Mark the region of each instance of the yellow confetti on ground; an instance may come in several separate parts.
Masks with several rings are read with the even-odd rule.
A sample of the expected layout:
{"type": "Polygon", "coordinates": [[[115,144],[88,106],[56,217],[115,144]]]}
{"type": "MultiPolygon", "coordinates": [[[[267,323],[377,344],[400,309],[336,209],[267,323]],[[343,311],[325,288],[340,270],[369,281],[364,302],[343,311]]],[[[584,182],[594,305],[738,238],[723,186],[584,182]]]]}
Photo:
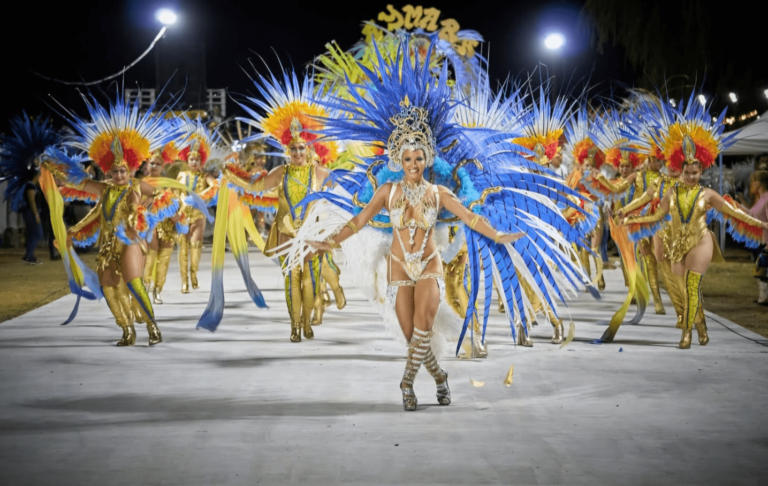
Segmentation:
{"type": "Polygon", "coordinates": [[[569,328],[566,339],[560,347],[560,349],[561,349],[568,344],[574,339],[575,335],[575,325],[573,321],[571,321],[569,325],[569,328]]]}
{"type": "Polygon", "coordinates": [[[475,387],[483,387],[485,384],[485,382],[475,380],[470,378],[470,380],[471,384],[475,387]]]}
{"type": "Polygon", "coordinates": [[[513,379],[514,365],[511,365],[509,370],[504,381],[505,386],[510,387],[513,381],[513,379]]]}

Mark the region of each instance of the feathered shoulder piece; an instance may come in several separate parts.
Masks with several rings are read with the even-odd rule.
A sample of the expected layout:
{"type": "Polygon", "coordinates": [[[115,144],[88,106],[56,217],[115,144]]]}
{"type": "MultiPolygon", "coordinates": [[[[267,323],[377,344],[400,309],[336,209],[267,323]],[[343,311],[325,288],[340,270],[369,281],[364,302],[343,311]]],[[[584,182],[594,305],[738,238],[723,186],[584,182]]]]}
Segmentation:
{"type": "Polygon", "coordinates": [[[97,102],[96,97],[83,95],[90,116],[89,120],[81,119],[71,111],[67,111],[66,115],[78,135],[69,142],[70,146],[88,153],[90,159],[96,162],[104,172],[108,172],[115,165],[125,165],[130,170],[138,169],[142,163],[151,156],[152,151],[160,149],[168,143],[178,138],[178,132],[168,129],[168,124],[162,112],[154,113],[155,105],[150,106],[145,112],[141,112],[138,98],[133,104],[127,103],[119,93],[114,102],[105,107],[97,102]]]}
{"type": "Polygon", "coordinates": [[[599,169],[605,161],[605,154],[595,144],[593,140],[597,138],[594,132],[588,111],[586,106],[583,106],[574,113],[566,127],[566,136],[568,143],[568,148],[572,154],[575,162],[579,165],[589,162],[599,169]]]}
{"type": "Polygon", "coordinates": [[[11,200],[11,211],[19,212],[27,205],[23,193],[24,186],[35,178],[39,169],[37,158],[50,146],[60,143],[60,137],[53,128],[49,120],[41,117],[34,119],[24,113],[11,120],[11,134],[0,136],[0,182],[7,181],[8,185],[4,193],[5,200],[11,200]]]}
{"type": "Polygon", "coordinates": [[[294,71],[283,71],[281,80],[270,72],[268,76],[258,75],[253,81],[262,98],[246,97],[247,103],[238,103],[248,112],[249,118],[237,118],[269,136],[287,151],[292,143],[303,142],[307,143],[322,164],[326,165],[335,161],[338,156],[337,143],[319,139],[324,127],[324,121],[330,112],[313,99],[314,84],[311,76],[307,76],[300,82],[294,71]]]}
{"type": "Polygon", "coordinates": [[[712,119],[707,107],[699,102],[693,92],[686,103],[681,102],[679,107],[674,111],[675,115],[673,120],[668,117],[664,117],[658,120],[658,127],[652,135],[655,143],[659,146],[670,169],[680,171],[684,164],[699,163],[704,170],[714,164],[719,153],[733,143],[733,136],[723,137],[724,126],[723,122],[726,112],[725,108],[717,119],[712,119]]]}
{"type": "Polygon", "coordinates": [[[561,151],[560,142],[566,123],[571,111],[565,98],[559,97],[552,104],[549,91],[545,86],[539,86],[538,98],[531,92],[532,104],[522,131],[525,136],[515,139],[515,143],[527,149],[535,154],[535,160],[540,164],[546,166],[561,151]]]}

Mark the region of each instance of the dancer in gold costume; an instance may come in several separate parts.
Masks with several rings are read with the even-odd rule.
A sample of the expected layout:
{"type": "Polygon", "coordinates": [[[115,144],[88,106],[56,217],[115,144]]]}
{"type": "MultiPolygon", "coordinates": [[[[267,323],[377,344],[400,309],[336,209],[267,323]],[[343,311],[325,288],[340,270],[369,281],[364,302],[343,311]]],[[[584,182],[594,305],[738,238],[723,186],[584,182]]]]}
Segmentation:
{"type": "MultiPolygon", "coordinates": [[[[179,213],[158,223],[149,239],[143,274],[143,281],[148,292],[152,292],[154,304],[163,304],[161,293],[164,287],[174,247],[179,234],[185,234],[189,229],[182,219],[184,213],[179,213]]],[[[164,166],[173,163],[178,157],[178,151],[174,143],[169,143],[164,147],[153,152],[149,160],[149,177],[157,178],[164,176],[164,166]]],[[[144,198],[143,204],[148,205],[152,202],[149,198],[144,198]]]]}
{"type": "MultiPolygon", "coordinates": [[[[187,130],[191,137],[189,142],[189,146],[180,151],[179,158],[187,164],[187,169],[179,172],[177,180],[186,186],[189,190],[198,194],[206,201],[211,201],[216,197],[218,188],[217,180],[202,170],[210,155],[213,136],[203,124],[199,121],[187,124],[187,130]]],[[[191,205],[185,204],[182,209],[183,218],[189,227],[188,233],[178,237],[179,251],[178,256],[182,283],[181,293],[190,293],[190,280],[192,289],[199,288],[198,272],[202,251],[204,233],[208,215],[191,205]]]]}
{"type": "Polygon", "coordinates": [[[764,229],[768,229],[768,224],[755,219],[742,212],[728,196],[722,197],[714,191],[700,186],[699,181],[702,171],[714,164],[718,154],[730,141],[722,138],[722,115],[715,123],[708,112],[692,95],[685,109],[681,108],[674,118],[666,116],[657,132],[655,138],[664,155],[670,169],[674,171],[682,169],[682,181],[671,184],[653,214],[625,217],[624,224],[647,226],[651,225],[658,230],[657,223],[668,215],[672,217],[667,226],[668,236],[663,239],[665,256],[670,260],[674,275],[681,279],[684,292],[684,301],[681,339],[678,346],[682,349],[690,348],[693,326],[697,329],[699,344],[706,345],[709,341],[703,309],[701,282],[711,261],[723,261],[719,248],[707,226],[707,212],[711,208],[716,211],[713,215],[725,221],[729,230],[735,239],[753,246],[758,246],[764,229]]]}
{"type": "MultiPolygon", "coordinates": [[[[264,254],[269,257],[275,257],[275,248],[288,245],[305,221],[305,217],[311,206],[299,206],[302,200],[330,184],[330,171],[323,167],[338,157],[337,144],[318,140],[317,131],[322,130],[323,124],[319,118],[327,116],[325,109],[312,101],[313,85],[311,77],[305,77],[302,84],[293,74],[293,85],[285,86],[274,80],[261,79],[256,83],[267,99],[257,101],[260,106],[268,105],[270,109],[265,117],[245,107],[253,118],[244,120],[277,142],[289,156],[289,162],[285,165],[277,167],[251,185],[232,174],[226,174],[230,180],[237,181],[249,191],[256,193],[266,193],[276,189],[278,197],[277,215],[264,247],[264,254]]],[[[338,270],[330,258],[315,255],[289,269],[285,277],[285,296],[291,320],[290,342],[300,342],[303,338],[314,339],[312,324],[322,324],[324,281],[328,283],[333,291],[338,309],[343,309],[347,303],[338,279],[338,270]]],[[[280,258],[281,265],[286,261],[280,258]]]]}

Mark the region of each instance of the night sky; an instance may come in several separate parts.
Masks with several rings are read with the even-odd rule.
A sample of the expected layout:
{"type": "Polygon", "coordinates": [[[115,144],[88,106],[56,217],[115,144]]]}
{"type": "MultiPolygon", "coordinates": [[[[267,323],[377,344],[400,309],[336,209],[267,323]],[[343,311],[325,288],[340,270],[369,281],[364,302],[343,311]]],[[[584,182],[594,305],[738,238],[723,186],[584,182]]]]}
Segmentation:
{"type": "MultiPolygon", "coordinates": [[[[250,82],[240,67],[250,70],[249,59],[263,66],[255,54],[262,55],[273,69],[277,66],[274,50],[282,62],[302,68],[315,56],[325,51],[324,44],[334,39],[345,49],[361,38],[361,21],[374,19],[378,12],[386,9],[386,2],[356,2],[356,6],[339,9],[334,2],[275,1],[269,2],[128,0],[108,2],[98,1],[47,3],[44,9],[37,2],[21,2],[19,19],[33,19],[22,36],[12,29],[3,30],[5,95],[0,111],[0,126],[7,127],[7,119],[25,109],[31,114],[49,110],[49,93],[69,108],[83,110],[76,89],[49,82],[32,74],[30,70],[65,80],[97,79],[118,71],[144,51],[161,27],[154,17],[157,8],[166,7],[178,12],[179,20],[166,36],[191,36],[206,43],[207,88],[228,88],[231,93],[253,93],[250,82]]],[[[531,72],[541,62],[547,65],[550,73],[570,80],[574,87],[588,78],[602,93],[632,84],[638,75],[623,61],[623,50],[610,46],[600,55],[590,43],[588,32],[580,26],[578,18],[583,1],[510,1],[501,8],[502,2],[476,1],[455,2],[435,1],[421,4],[442,9],[441,19],[455,18],[463,29],[478,30],[485,38],[484,51],[490,50],[490,72],[493,80],[504,80],[508,75],[519,76],[531,72]],[[566,48],[555,58],[542,47],[543,35],[554,30],[562,32],[569,39],[566,48]]],[[[151,53],[125,75],[126,86],[155,87],[155,55],[151,53]]],[[[114,93],[116,84],[105,83],[91,90],[114,93]]],[[[228,108],[232,111],[236,106],[229,101],[228,108]]],[[[393,3],[401,8],[405,3],[393,3]]]]}

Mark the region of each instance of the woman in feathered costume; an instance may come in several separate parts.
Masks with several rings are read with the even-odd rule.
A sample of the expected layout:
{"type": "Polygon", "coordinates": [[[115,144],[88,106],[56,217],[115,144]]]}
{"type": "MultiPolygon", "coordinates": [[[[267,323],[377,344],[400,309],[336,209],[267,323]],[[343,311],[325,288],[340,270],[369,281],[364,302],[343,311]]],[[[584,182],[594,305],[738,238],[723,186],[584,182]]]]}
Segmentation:
{"type": "MultiPolygon", "coordinates": [[[[587,179],[584,175],[592,171],[599,171],[605,161],[605,153],[593,142],[597,137],[595,133],[594,114],[591,118],[587,106],[583,106],[574,113],[566,127],[566,136],[574,161],[572,171],[567,180],[568,185],[593,202],[600,201],[584,185],[587,179]]],[[[582,248],[579,254],[582,265],[587,275],[591,274],[590,256],[594,255],[595,265],[595,277],[592,282],[602,291],[605,287],[602,259],[600,255],[599,245],[602,238],[603,224],[603,213],[602,208],[598,206],[597,211],[598,218],[597,222],[589,220],[579,221],[584,217],[580,213],[575,214],[578,219],[574,220],[574,211],[566,208],[566,216],[571,221],[590,233],[591,249],[582,248]]]]}
{"type": "Polygon", "coordinates": [[[628,217],[623,220],[625,224],[646,226],[654,225],[669,214],[672,218],[668,225],[670,237],[665,243],[665,255],[672,263],[672,269],[676,276],[682,277],[685,294],[682,336],[679,345],[682,350],[690,348],[693,326],[697,329],[699,344],[706,345],[709,341],[702,305],[701,284],[704,275],[713,257],[723,259],[713,235],[707,226],[707,210],[713,209],[712,215],[725,221],[734,238],[751,246],[758,246],[764,229],[768,229],[768,224],[755,219],[738,209],[737,205],[728,196],[722,197],[714,191],[698,185],[702,171],[713,165],[719,153],[731,143],[731,137],[722,138],[724,111],[714,122],[705,107],[697,102],[692,93],[685,108],[681,107],[672,123],[662,124],[655,135],[655,140],[663,152],[670,169],[682,171],[682,181],[674,184],[665,194],[655,212],[649,215],[628,217]]]}
{"type": "MultiPolygon", "coordinates": [[[[158,224],[148,242],[148,248],[143,275],[143,280],[148,292],[152,292],[154,304],[163,304],[161,293],[164,287],[174,246],[179,236],[188,233],[189,229],[182,211],[169,218],[165,219],[158,224]]],[[[154,178],[164,177],[164,167],[171,164],[179,159],[179,146],[174,142],[170,142],[161,148],[154,150],[148,162],[149,168],[149,177],[154,178]]],[[[145,199],[144,204],[149,205],[152,201],[145,199]]]]}
{"type": "MultiPolygon", "coordinates": [[[[215,200],[219,188],[216,179],[202,170],[211,155],[212,144],[215,143],[215,137],[201,121],[189,122],[184,125],[188,138],[188,146],[179,152],[179,158],[187,164],[187,170],[182,171],[177,175],[177,180],[186,186],[189,190],[198,194],[207,202],[215,200]]],[[[185,221],[189,227],[188,233],[180,235],[178,240],[179,248],[179,262],[182,284],[181,293],[190,293],[190,279],[192,289],[200,288],[197,274],[202,253],[202,246],[206,223],[207,215],[192,205],[184,205],[182,211],[185,221]]]]}
{"type": "Polygon", "coordinates": [[[40,216],[35,200],[36,184],[39,174],[39,158],[48,146],[56,145],[60,140],[59,135],[55,132],[47,119],[39,118],[35,120],[24,114],[11,120],[11,136],[0,136],[0,182],[6,181],[7,185],[4,195],[4,201],[10,201],[10,210],[21,214],[25,224],[25,253],[22,259],[29,264],[40,264],[34,253],[36,245],[43,235],[40,216]]]}
{"type": "MultiPolygon", "coordinates": [[[[304,241],[325,253],[360,231],[357,236],[344,245],[345,259],[368,258],[388,252],[384,270],[387,277],[386,308],[393,310],[409,349],[405,372],[400,386],[405,410],[412,411],[418,407],[412,384],[422,362],[436,381],[438,402],[445,406],[451,401],[446,372],[439,367],[433,348],[433,330],[446,327],[444,322],[436,322],[443,289],[443,266],[436,235],[438,221],[462,225],[462,239],[456,239],[444,254],[446,262],[452,259],[465,240],[468,248],[471,288],[463,329],[457,330],[459,345],[471,323],[481,279],[486,289],[483,330],[489,313],[494,274],[508,309],[514,337],[514,319],[531,306],[518,284],[520,275],[536,283],[535,290],[547,303],[585,283],[586,277],[571,264],[569,255],[559,250],[559,244],[571,249],[567,239],[579,237],[558,212],[556,202],[571,204],[561,193],[575,195],[573,191],[554,179],[527,171],[536,164],[519,156],[520,147],[507,141],[517,136],[485,128],[465,129],[452,120],[457,101],[452,100],[446,66],[435,78],[429,68],[430,49],[423,64],[417,59],[410,59],[401,47],[394,58],[379,57],[374,71],[367,73],[369,84],[351,87],[353,100],[340,99],[330,105],[341,115],[327,120],[324,132],[331,139],[357,141],[379,147],[386,146],[387,156],[359,160],[361,168],[338,178],[339,188],[305,199],[305,204],[323,197],[344,209],[332,209],[328,204],[316,206],[310,214],[323,214],[324,218],[302,228],[290,250],[289,262],[300,261],[308,253],[304,241]],[[380,238],[362,227],[369,225],[392,228],[392,237],[380,238]],[[386,248],[372,247],[359,238],[380,240],[386,248]],[[565,270],[556,277],[548,265],[554,261],[565,270]],[[355,241],[365,243],[365,250],[352,248],[355,241]],[[358,214],[343,224],[349,212],[358,214]]],[[[356,277],[367,282],[376,281],[376,275],[361,274],[367,270],[355,262],[356,277]]],[[[378,260],[368,265],[378,268],[378,260]]],[[[375,305],[381,297],[373,297],[375,305]]]]}
{"type": "MultiPolygon", "coordinates": [[[[324,167],[338,158],[337,143],[317,140],[323,125],[321,118],[327,116],[327,111],[312,100],[314,85],[309,75],[300,83],[295,73],[284,72],[281,82],[274,75],[260,76],[254,83],[264,99],[249,98],[250,103],[263,110],[264,114],[259,113],[247,105],[241,104],[252,118],[242,120],[276,141],[289,156],[289,163],[274,169],[253,183],[228,169],[223,172],[228,180],[249,192],[261,194],[277,189],[279,201],[276,217],[263,250],[266,256],[275,257],[275,247],[288,244],[305,222],[309,207],[299,208],[298,203],[330,183],[330,171],[324,167]]],[[[330,259],[314,256],[292,265],[285,277],[285,295],[291,321],[290,342],[300,342],[303,336],[307,339],[314,339],[313,322],[320,325],[324,307],[322,296],[322,279],[329,283],[334,293],[337,307],[342,310],[346,303],[335,266],[330,259]]]]}
{"type": "MultiPolygon", "coordinates": [[[[88,246],[98,240],[99,250],[97,265],[98,283],[123,334],[117,346],[135,345],[136,335],[133,321],[146,322],[149,335],[149,345],[155,345],[163,340],[155,321],[151,300],[142,282],[144,263],[145,240],[159,222],[177,212],[180,204],[170,190],[162,191],[153,187],[170,187],[183,190],[183,186],[169,179],[131,179],[131,173],[150,157],[152,152],[179,138],[183,134],[168,129],[163,113],[152,115],[152,109],[140,116],[138,101],[131,106],[123,102],[120,97],[107,109],[84,96],[91,119],[83,120],[68,112],[69,120],[78,134],[69,144],[76,149],[84,151],[111,178],[103,183],[91,180],[78,162],[67,157],[65,153],[49,149],[44,156],[44,190],[49,203],[57,212],[56,220],[52,220],[59,247],[88,246]],[[61,214],[61,198],[53,181],[54,176],[74,190],[98,196],[98,203],[85,218],[66,232],[66,242],[61,214]],[[142,198],[151,198],[147,207],[142,202],[142,198]]],[[[98,289],[86,277],[84,285],[81,266],[70,279],[70,288],[79,295],[77,288],[87,285],[96,293],[98,289]]],[[[69,255],[62,254],[66,269],[70,273],[69,255]]],[[[69,319],[74,318],[77,307],[69,319]]]]}

